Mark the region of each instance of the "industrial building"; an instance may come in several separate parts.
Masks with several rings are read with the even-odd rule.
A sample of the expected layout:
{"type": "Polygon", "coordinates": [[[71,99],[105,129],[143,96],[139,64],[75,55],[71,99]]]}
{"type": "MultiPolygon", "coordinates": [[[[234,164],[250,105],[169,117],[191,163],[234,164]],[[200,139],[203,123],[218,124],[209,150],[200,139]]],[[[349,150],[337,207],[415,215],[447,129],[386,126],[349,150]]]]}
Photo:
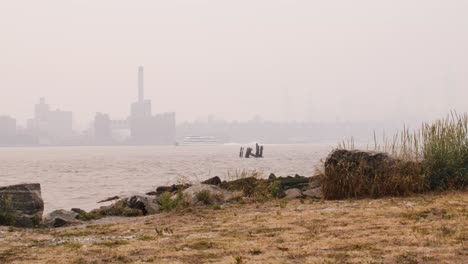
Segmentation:
{"type": "Polygon", "coordinates": [[[175,144],[176,140],[176,130],[175,113],[171,112],[153,115],[152,110],[152,101],[144,98],[144,71],[143,67],[138,67],[138,97],[137,101],[131,104],[130,115],[126,120],[111,120],[108,115],[97,113],[95,119],[94,127],[95,133],[95,144],[122,144],[145,145],[168,145],[175,144]]]}
{"type": "Polygon", "coordinates": [[[40,98],[40,102],[35,105],[34,117],[27,122],[27,129],[31,135],[34,135],[37,139],[38,143],[42,145],[50,145],[61,144],[69,140],[74,136],[73,127],[73,115],[71,111],[50,110],[50,106],[46,104],[44,98],[40,98]]]}

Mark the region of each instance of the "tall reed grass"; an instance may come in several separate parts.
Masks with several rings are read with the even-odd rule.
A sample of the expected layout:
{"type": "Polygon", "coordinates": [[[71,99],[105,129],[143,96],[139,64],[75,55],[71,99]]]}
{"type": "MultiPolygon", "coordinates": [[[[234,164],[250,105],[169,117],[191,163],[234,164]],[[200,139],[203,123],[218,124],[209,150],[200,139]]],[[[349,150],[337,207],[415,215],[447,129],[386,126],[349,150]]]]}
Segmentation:
{"type": "Polygon", "coordinates": [[[436,121],[431,124],[423,124],[420,131],[422,140],[421,149],[423,168],[430,187],[435,190],[456,189],[465,189],[468,185],[468,113],[461,115],[453,113],[446,118],[436,121]]]}
{"type": "MultiPolygon", "coordinates": [[[[453,112],[445,118],[429,123],[423,123],[419,129],[412,131],[405,127],[390,139],[384,136],[382,142],[378,142],[375,132],[373,149],[367,149],[377,152],[383,152],[388,154],[398,162],[382,171],[369,168],[366,160],[353,160],[351,166],[347,160],[324,169],[322,177],[322,187],[330,187],[323,188],[324,196],[338,198],[393,195],[399,195],[430,190],[465,189],[468,185],[468,113],[460,114],[453,112]]],[[[352,139],[339,144],[338,149],[355,150],[354,140],[352,139]]]]}

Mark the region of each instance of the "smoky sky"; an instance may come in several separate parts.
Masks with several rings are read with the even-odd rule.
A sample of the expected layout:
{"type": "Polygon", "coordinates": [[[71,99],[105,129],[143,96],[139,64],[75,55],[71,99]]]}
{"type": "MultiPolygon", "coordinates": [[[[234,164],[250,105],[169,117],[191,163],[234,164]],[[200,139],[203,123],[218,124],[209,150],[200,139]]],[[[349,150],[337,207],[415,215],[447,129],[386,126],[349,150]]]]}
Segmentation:
{"type": "Polygon", "coordinates": [[[73,111],[77,126],[86,127],[96,112],[109,113],[114,120],[128,117],[131,102],[137,100],[137,66],[145,66],[145,97],[153,101],[153,112],[176,111],[178,122],[195,120],[211,115],[228,120],[248,120],[257,115],[269,120],[288,121],[329,121],[342,120],[357,121],[437,117],[451,110],[468,111],[468,0],[395,0],[391,1],[357,0],[298,1],[288,0],[173,0],[169,1],[143,0],[1,0],[0,5],[0,114],[15,116],[20,124],[32,116],[34,105],[42,95],[53,108],[73,111]]]}

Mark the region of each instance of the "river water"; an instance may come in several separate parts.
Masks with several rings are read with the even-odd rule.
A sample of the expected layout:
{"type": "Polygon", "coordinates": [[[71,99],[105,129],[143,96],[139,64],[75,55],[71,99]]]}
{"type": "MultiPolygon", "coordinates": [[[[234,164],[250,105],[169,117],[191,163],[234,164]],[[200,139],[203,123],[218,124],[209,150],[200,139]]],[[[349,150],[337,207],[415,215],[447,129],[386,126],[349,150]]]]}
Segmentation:
{"type": "Polygon", "coordinates": [[[326,156],[334,146],[328,145],[305,144],[307,145],[265,145],[264,158],[260,159],[242,159],[238,157],[240,145],[186,146],[163,146],[135,147],[131,146],[91,147],[34,147],[0,148],[0,186],[28,182],[36,182],[41,184],[43,197],[45,204],[45,211],[49,212],[56,209],[69,209],[73,207],[78,207],[87,210],[99,207],[98,201],[114,195],[126,195],[134,193],[142,193],[153,190],[158,186],[174,184],[178,181],[198,182],[214,176],[219,176],[223,179],[229,179],[243,170],[256,170],[261,172],[267,177],[271,171],[279,176],[299,174],[306,176],[313,176],[315,166],[326,156]]]}

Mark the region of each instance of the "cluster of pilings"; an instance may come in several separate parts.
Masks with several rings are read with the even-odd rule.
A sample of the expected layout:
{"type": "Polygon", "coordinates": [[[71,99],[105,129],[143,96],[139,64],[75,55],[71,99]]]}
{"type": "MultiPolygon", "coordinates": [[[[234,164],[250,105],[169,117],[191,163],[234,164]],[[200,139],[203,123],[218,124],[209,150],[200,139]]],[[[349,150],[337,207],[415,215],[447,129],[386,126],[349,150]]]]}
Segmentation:
{"type": "Polygon", "coordinates": [[[259,145],[260,144],[256,143],[256,148],[255,153],[252,153],[253,149],[251,147],[247,147],[247,149],[245,149],[242,147],[240,148],[239,157],[241,158],[245,157],[246,158],[254,157],[255,158],[263,158],[263,151],[264,147],[259,145]],[[245,156],[244,154],[244,150],[245,150],[245,156]]]}

